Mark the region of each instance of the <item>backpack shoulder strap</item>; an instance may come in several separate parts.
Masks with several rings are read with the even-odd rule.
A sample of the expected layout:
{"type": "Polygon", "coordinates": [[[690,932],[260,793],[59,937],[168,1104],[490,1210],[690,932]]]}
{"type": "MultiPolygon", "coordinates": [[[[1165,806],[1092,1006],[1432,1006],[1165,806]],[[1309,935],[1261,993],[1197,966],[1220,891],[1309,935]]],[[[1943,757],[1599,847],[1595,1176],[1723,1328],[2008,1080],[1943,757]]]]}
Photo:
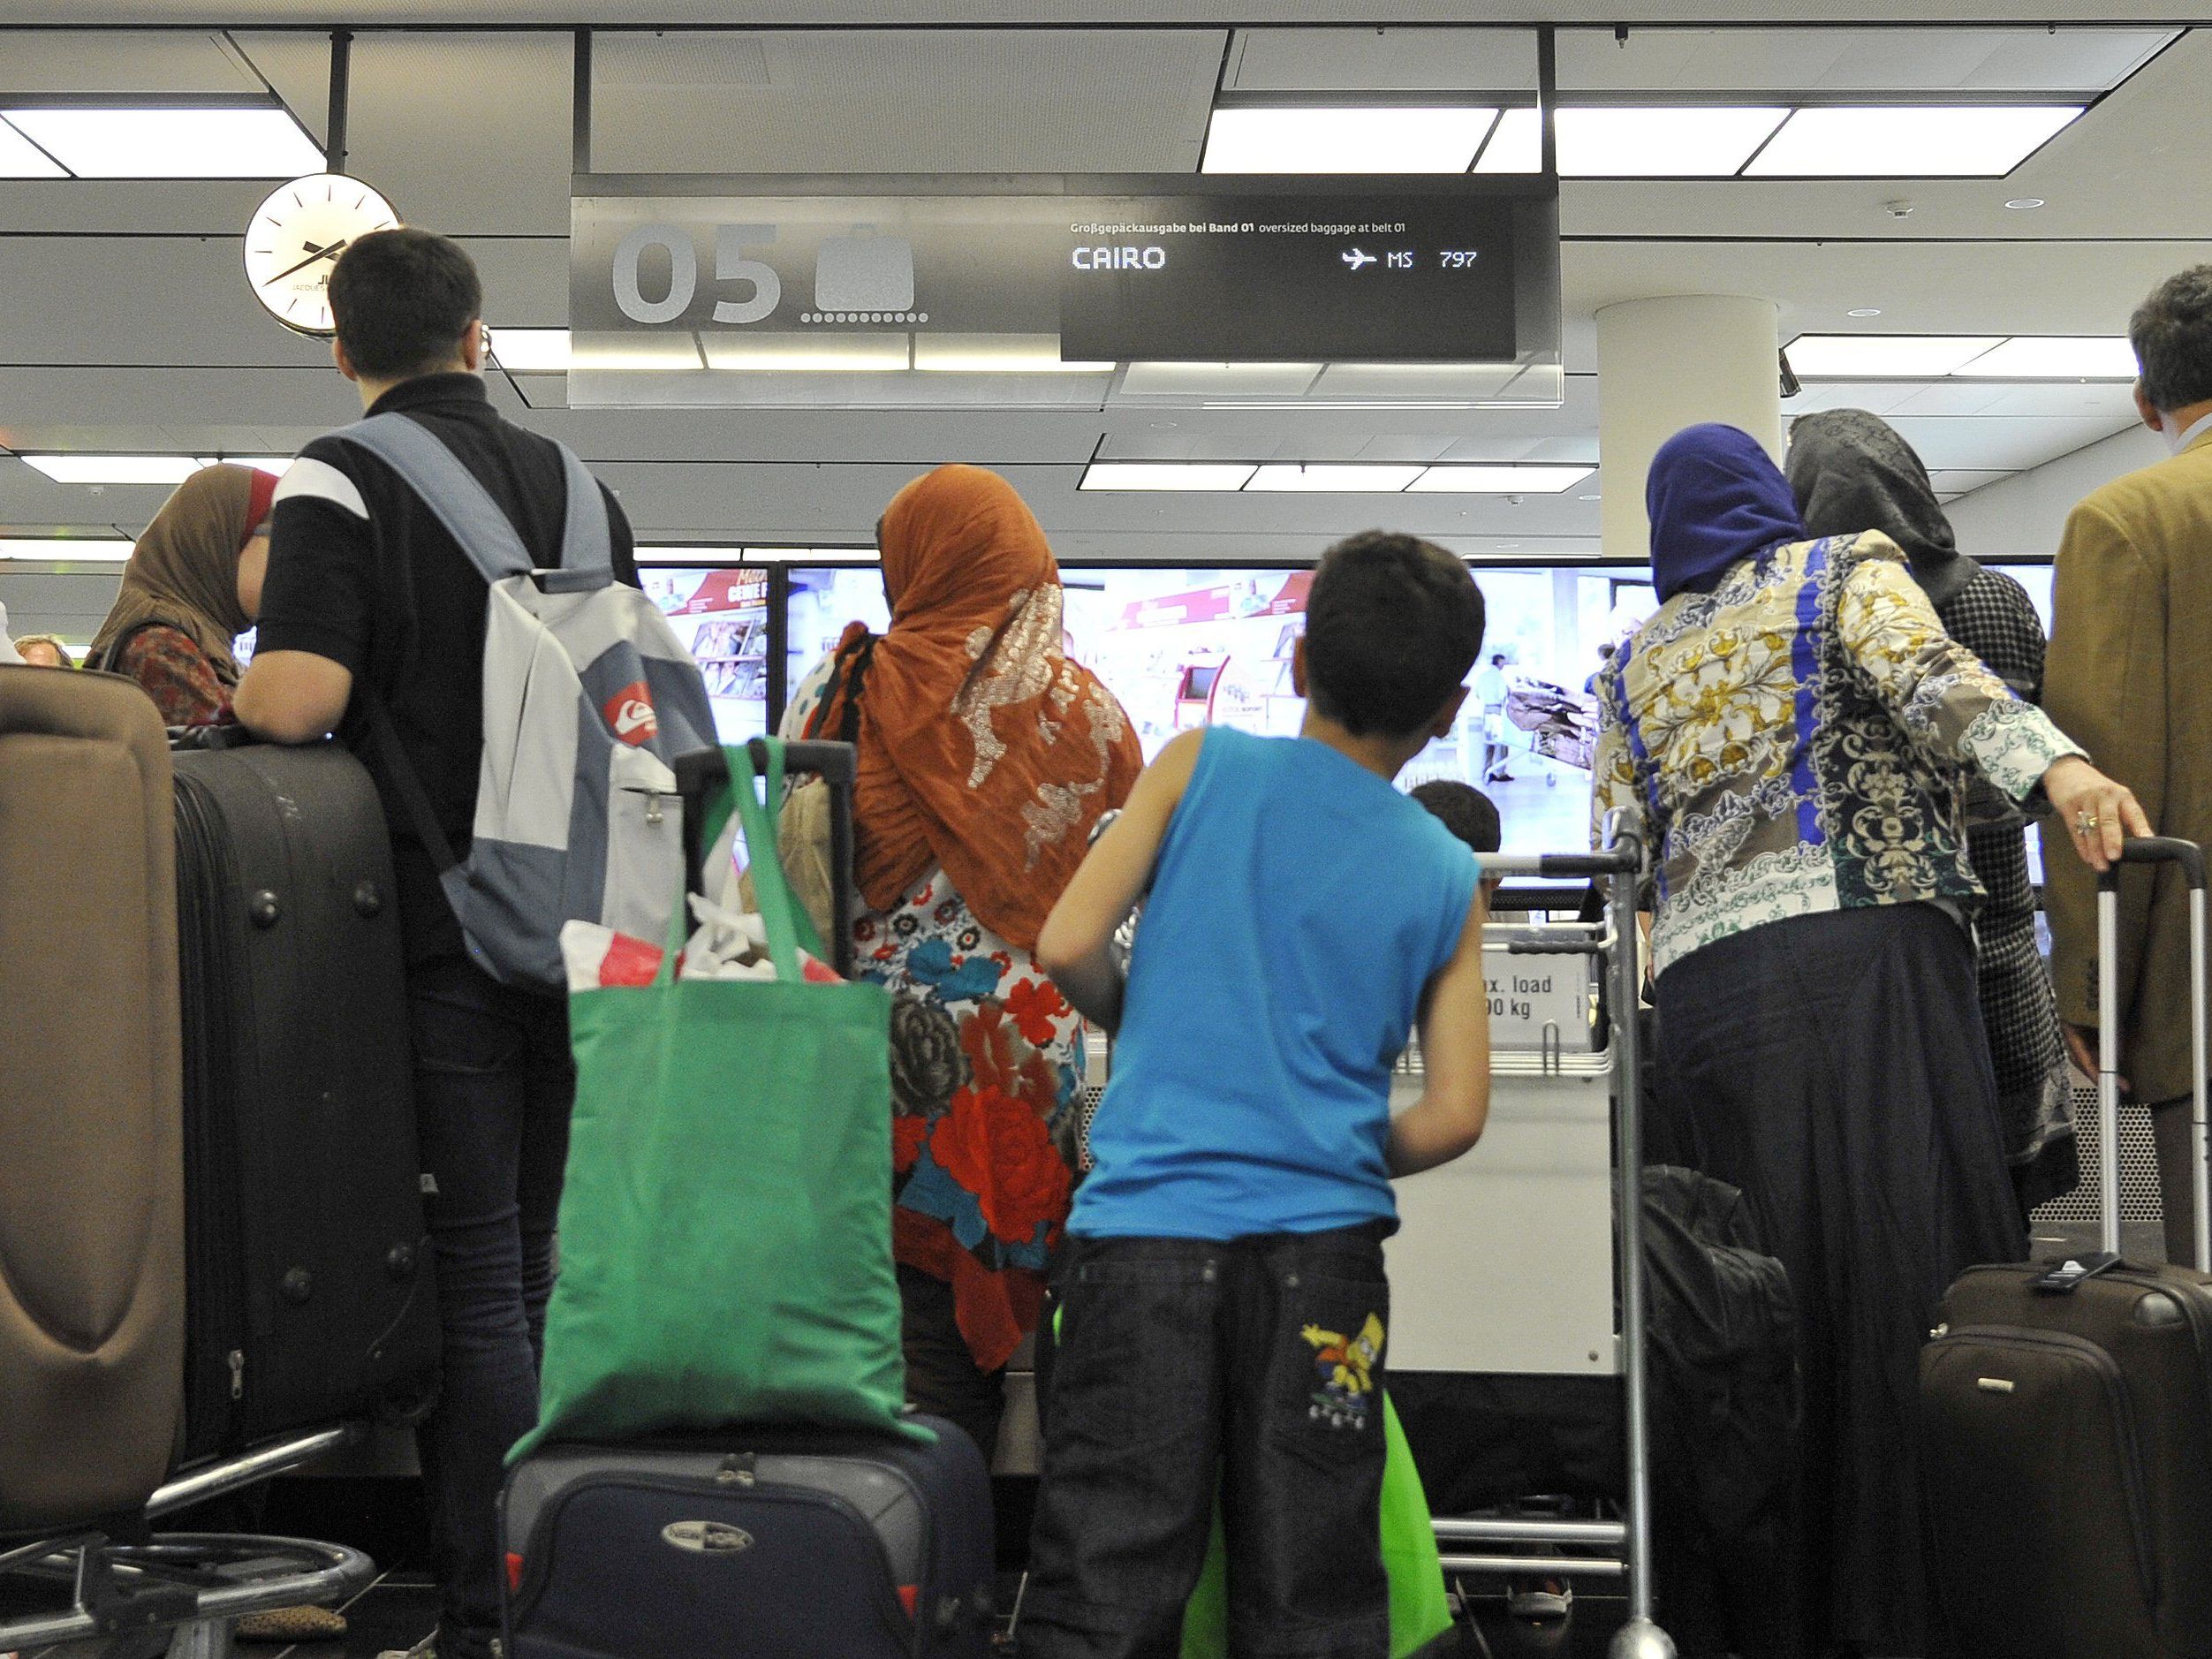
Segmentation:
{"type": "MultiPolygon", "coordinates": [[[[343,428],[333,435],[376,456],[406,483],[449,533],[489,583],[533,572],[534,562],[507,514],[453,452],[421,425],[394,411],[343,428]]],[[[604,500],[596,481],[572,451],[559,445],[566,486],[561,588],[601,587],[611,579],[610,531],[604,500]]]]}
{"type": "Polygon", "coordinates": [[[549,589],[605,586],[612,581],[611,530],[604,496],[598,482],[572,449],[554,440],[563,463],[567,489],[560,582],[547,584],[549,589]]]}

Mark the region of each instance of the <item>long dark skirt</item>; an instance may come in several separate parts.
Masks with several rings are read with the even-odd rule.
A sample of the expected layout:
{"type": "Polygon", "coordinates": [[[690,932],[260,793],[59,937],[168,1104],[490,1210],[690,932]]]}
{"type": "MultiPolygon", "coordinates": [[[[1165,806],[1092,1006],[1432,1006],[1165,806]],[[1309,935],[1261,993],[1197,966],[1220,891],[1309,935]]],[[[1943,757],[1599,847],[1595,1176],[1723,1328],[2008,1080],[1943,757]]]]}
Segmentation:
{"type": "Polygon", "coordinates": [[[1962,928],[1935,906],[1910,905],[1818,914],[1767,924],[1707,946],[1669,967],[1656,987],[1663,1059],[1659,1148],[1745,1192],[1771,1251],[1788,1267],[1799,1314],[1805,1405],[1793,1590],[1810,1651],[1916,1656],[1928,1651],[1928,1605],[1914,1451],[1918,1356],[1947,1285],[1966,1264],[2022,1259],[2026,1243],[2007,1168],[1970,943],[1962,928]]]}

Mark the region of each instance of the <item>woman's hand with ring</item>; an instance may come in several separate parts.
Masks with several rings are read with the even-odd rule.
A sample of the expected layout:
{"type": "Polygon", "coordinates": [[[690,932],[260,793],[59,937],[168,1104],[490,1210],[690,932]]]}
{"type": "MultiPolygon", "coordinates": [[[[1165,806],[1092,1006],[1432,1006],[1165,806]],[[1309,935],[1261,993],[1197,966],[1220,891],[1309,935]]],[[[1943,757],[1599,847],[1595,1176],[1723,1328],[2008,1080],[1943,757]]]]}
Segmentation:
{"type": "Polygon", "coordinates": [[[2063,757],[2047,770],[2042,782],[2056,817],[2071,828],[2073,845],[2083,862],[2101,873],[2117,860],[2125,837],[2150,836],[2155,831],[2132,791],[2099,771],[2079,755],[2063,757]]]}

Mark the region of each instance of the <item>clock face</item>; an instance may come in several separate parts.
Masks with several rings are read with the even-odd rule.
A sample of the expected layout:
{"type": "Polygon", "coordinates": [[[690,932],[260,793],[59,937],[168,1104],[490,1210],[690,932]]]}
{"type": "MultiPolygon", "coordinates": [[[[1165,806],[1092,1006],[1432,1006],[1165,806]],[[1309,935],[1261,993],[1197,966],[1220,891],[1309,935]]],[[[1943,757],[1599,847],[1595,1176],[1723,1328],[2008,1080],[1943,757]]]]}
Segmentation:
{"type": "Polygon", "coordinates": [[[249,224],[245,241],[245,269],[256,297],[279,322],[301,333],[329,335],[334,326],[326,292],[330,272],[339,254],[356,239],[371,231],[395,227],[400,222],[389,203],[371,186],[342,174],[307,175],[279,187],[262,203],[249,224]]]}

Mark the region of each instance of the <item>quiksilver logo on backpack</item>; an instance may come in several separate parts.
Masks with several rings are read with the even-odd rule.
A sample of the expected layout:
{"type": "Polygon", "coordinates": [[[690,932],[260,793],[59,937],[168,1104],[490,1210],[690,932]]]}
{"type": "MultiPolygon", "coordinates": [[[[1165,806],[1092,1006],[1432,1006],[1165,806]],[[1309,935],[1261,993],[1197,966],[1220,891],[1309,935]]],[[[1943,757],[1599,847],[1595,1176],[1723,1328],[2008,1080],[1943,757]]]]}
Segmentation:
{"type": "Polygon", "coordinates": [[[647,682],[637,679],[616,693],[602,704],[602,713],[617,739],[634,746],[645,745],[658,735],[658,720],[647,682]]]}

